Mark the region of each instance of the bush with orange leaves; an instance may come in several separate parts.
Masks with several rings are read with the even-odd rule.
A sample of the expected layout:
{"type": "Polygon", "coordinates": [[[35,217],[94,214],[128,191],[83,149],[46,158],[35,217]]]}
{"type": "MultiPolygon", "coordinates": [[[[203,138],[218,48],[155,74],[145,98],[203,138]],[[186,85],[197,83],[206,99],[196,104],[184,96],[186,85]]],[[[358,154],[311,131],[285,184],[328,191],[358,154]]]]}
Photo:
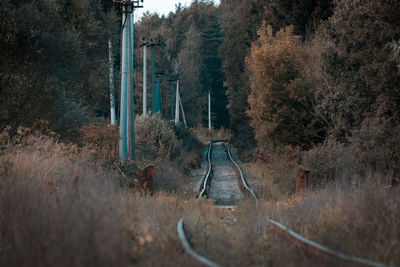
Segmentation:
{"type": "Polygon", "coordinates": [[[306,67],[307,57],[301,41],[301,37],[294,35],[292,25],[274,34],[271,26],[264,26],[258,31],[259,39],[252,44],[251,54],[246,60],[247,67],[250,73],[250,92],[248,100],[250,107],[247,113],[251,119],[251,125],[254,129],[255,137],[259,148],[262,152],[271,147],[298,146],[304,148],[310,148],[313,144],[321,142],[325,133],[314,115],[312,101],[312,92],[307,81],[302,75],[302,69],[306,67]]]}

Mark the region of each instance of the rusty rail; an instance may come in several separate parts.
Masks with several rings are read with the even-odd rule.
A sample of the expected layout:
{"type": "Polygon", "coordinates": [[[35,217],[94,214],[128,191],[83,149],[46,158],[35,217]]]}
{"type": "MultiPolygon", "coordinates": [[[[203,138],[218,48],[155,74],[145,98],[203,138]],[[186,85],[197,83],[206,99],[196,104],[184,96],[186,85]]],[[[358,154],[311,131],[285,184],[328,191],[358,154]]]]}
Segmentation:
{"type": "MultiPolygon", "coordinates": [[[[393,267],[382,263],[372,261],[360,257],[350,256],[338,251],[326,247],[304,237],[287,227],[278,222],[271,219],[267,219],[268,223],[270,223],[275,231],[286,236],[298,244],[306,254],[312,254],[324,259],[336,260],[346,264],[360,266],[385,267],[393,267]]],[[[248,185],[240,167],[234,160],[230,149],[223,139],[220,141],[215,141],[210,143],[207,155],[208,163],[208,170],[203,180],[200,195],[201,196],[205,195],[208,183],[210,178],[212,167],[211,157],[212,149],[212,143],[217,142],[223,142],[230,160],[236,167],[243,186],[252,196],[256,202],[256,209],[259,210],[259,204],[258,199],[255,193],[248,185]]],[[[196,253],[190,246],[183,229],[183,216],[178,223],[178,233],[184,248],[187,253],[191,255],[199,261],[208,266],[216,267],[220,265],[196,253]]],[[[298,193],[304,192],[308,185],[308,179],[309,171],[303,167],[301,165],[298,170],[298,178],[297,183],[298,193]]]]}
{"type": "Polygon", "coordinates": [[[231,151],[227,144],[225,142],[223,143],[228,153],[228,155],[231,161],[236,167],[239,173],[240,178],[242,182],[242,184],[247,191],[250,192],[250,193],[255,200],[256,204],[256,208],[258,211],[258,199],[255,193],[248,185],[245,179],[242,171],[240,167],[234,160],[232,156],[231,151]]]}
{"type": "Polygon", "coordinates": [[[268,222],[272,224],[273,228],[278,232],[285,235],[301,246],[302,250],[309,254],[314,254],[323,259],[338,260],[343,263],[351,264],[351,266],[363,266],[384,267],[388,267],[390,266],[379,262],[374,262],[360,257],[350,256],[345,254],[326,247],[319,244],[302,236],[289,228],[271,219],[268,219],[268,222]]]}
{"type": "Polygon", "coordinates": [[[190,255],[196,259],[200,262],[208,266],[213,267],[221,267],[218,264],[208,259],[203,256],[196,253],[191,247],[187,239],[184,231],[183,222],[183,216],[179,221],[177,227],[178,234],[184,249],[190,255]]]}
{"type": "Polygon", "coordinates": [[[209,182],[211,174],[212,168],[211,154],[212,152],[212,142],[208,144],[207,159],[207,164],[208,170],[204,178],[203,179],[201,187],[199,196],[201,197],[207,194],[207,186],[209,182]]]}
{"type": "MultiPolygon", "coordinates": [[[[198,261],[210,267],[221,267],[218,264],[195,252],[190,245],[185,233],[184,229],[183,216],[178,222],[177,227],[178,235],[181,241],[183,247],[186,253],[190,255],[198,261]]],[[[210,180],[212,169],[211,152],[212,154],[212,143],[214,142],[210,142],[208,146],[207,157],[206,155],[207,161],[207,171],[201,183],[199,196],[201,197],[205,195],[207,195],[207,186],[210,180]]]]}

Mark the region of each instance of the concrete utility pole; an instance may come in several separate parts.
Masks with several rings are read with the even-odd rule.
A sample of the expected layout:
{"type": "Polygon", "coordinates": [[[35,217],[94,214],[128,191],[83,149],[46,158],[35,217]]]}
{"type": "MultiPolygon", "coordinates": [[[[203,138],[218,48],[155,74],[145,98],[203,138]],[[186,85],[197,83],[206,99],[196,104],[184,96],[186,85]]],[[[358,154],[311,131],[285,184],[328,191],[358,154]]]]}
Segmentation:
{"type": "MultiPolygon", "coordinates": [[[[129,157],[131,160],[135,160],[134,147],[134,122],[133,91],[134,87],[133,76],[133,48],[134,18],[133,13],[135,8],[141,8],[138,0],[133,1],[113,1],[113,3],[122,6],[122,29],[121,52],[121,90],[120,113],[120,134],[119,155],[123,163],[125,163],[127,158],[128,143],[129,141],[129,157]]],[[[139,1],[143,3],[143,0],[139,1]]]]}
{"type": "Polygon", "coordinates": [[[155,106],[154,113],[160,112],[159,103],[159,98],[160,90],[159,92],[160,84],[160,75],[159,73],[155,73],[156,77],[156,82],[157,80],[155,91],[155,96],[154,100],[155,102],[155,106]]]}
{"type": "Polygon", "coordinates": [[[127,148],[127,90],[127,86],[128,59],[128,55],[127,57],[129,47],[128,36],[128,24],[126,24],[127,20],[127,6],[123,6],[122,17],[122,31],[121,50],[122,48],[121,55],[121,89],[120,112],[120,134],[119,155],[124,164],[126,160],[127,148]]]}
{"type": "Polygon", "coordinates": [[[160,85],[162,77],[161,76],[160,74],[158,85],[158,108],[162,119],[163,117],[163,113],[162,102],[162,98],[160,85]]]}
{"type": "Polygon", "coordinates": [[[114,64],[113,55],[112,42],[111,37],[108,41],[109,49],[109,76],[110,96],[110,113],[111,125],[116,125],[116,118],[115,101],[115,97],[114,78],[114,64]]]}
{"type": "Polygon", "coordinates": [[[151,110],[152,114],[155,114],[156,107],[155,88],[155,68],[154,51],[154,47],[159,45],[159,43],[153,43],[153,39],[152,41],[151,39],[152,44],[151,42],[148,46],[152,47],[151,48],[151,81],[152,95],[151,110]]]}
{"type": "Polygon", "coordinates": [[[147,45],[146,41],[143,45],[143,116],[146,117],[147,115],[147,45]]]}
{"type": "Polygon", "coordinates": [[[209,90],[208,97],[208,104],[209,102],[208,109],[208,127],[210,131],[211,129],[211,93],[209,90]]]}
{"type": "Polygon", "coordinates": [[[151,82],[152,94],[151,111],[153,115],[155,112],[156,107],[155,102],[155,93],[154,76],[154,70],[155,66],[154,59],[154,47],[152,44],[151,49],[151,65],[152,63],[151,72],[151,82]]]}
{"type": "Polygon", "coordinates": [[[175,124],[178,125],[180,120],[179,115],[179,104],[180,106],[179,101],[180,103],[179,98],[179,87],[180,81],[178,78],[177,83],[176,95],[175,112],[175,124]]]}
{"type": "Polygon", "coordinates": [[[156,72],[158,73],[155,73],[157,77],[157,83],[155,95],[155,101],[156,105],[155,109],[155,113],[160,112],[161,118],[162,116],[162,105],[161,96],[160,83],[161,76],[165,74],[166,73],[160,72],[156,72]]]}
{"type": "Polygon", "coordinates": [[[129,17],[127,23],[129,23],[129,60],[128,83],[128,90],[127,109],[128,113],[127,120],[127,149],[128,159],[135,160],[135,146],[134,123],[135,119],[134,110],[134,86],[135,88],[133,72],[134,68],[134,11],[133,7],[127,7],[131,9],[130,10],[129,17]]]}

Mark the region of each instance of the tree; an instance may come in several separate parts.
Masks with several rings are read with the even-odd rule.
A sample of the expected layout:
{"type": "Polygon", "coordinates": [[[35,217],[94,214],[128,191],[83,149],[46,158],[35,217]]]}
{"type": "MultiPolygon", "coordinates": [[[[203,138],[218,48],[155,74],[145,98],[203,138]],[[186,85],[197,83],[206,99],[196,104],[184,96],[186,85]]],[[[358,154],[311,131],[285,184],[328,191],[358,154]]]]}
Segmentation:
{"type": "Polygon", "coordinates": [[[276,147],[293,146],[308,148],[323,140],[323,131],[317,120],[313,117],[312,98],[312,92],[301,74],[301,70],[305,67],[306,55],[301,40],[301,36],[292,34],[294,30],[292,26],[279,30],[274,36],[272,26],[264,26],[258,31],[259,39],[252,46],[250,56],[246,60],[250,73],[250,94],[248,100],[250,107],[247,113],[251,119],[250,125],[253,127],[259,150],[267,150],[272,146],[276,147]]]}
{"type": "Polygon", "coordinates": [[[351,136],[353,130],[359,129],[365,119],[377,116],[384,118],[399,118],[400,102],[400,76],[396,69],[397,62],[390,57],[392,52],[387,44],[400,38],[400,19],[397,11],[400,7],[400,3],[394,0],[360,1],[336,0],[335,4],[336,8],[332,17],[324,24],[319,33],[322,44],[322,58],[321,67],[324,77],[323,81],[324,86],[318,87],[317,93],[320,100],[318,108],[321,114],[327,114],[333,122],[334,126],[330,131],[335,138],[344,142],[348,142],[347,137],[351,136]]]}
{"type": "Polygon", "coordinates": [[[277,31],[281,28],[286,27],[290,25],[294,25],[294,33],[305,37],[308,32],[314,32],[322,20],[325,20],[332,15],[332,0],[272,0],[265,6],[265,18],[268,24],[271,24],[274,30],[277,31]]]}
{"type": "MultiPolygon", "coordinates": [[[[212,100],[213,127],[228,127],[229,119],[229,115],[226,107],[227,105],[226,89],[223,85],[224,79],[224,74],[222,68],[222,60],[219,55],[219,48],[223,41],[223,35],[222,35],[219,22],[216,16],[210,16],[210,18],[202,33],[202,50],[204,66],[203,77],[203,86],[207,91],[211,90],[212,100]]],[[[208,118],[206,111],[204,118],[208,118]]]]}
{"type": "Polygon", "coordinates": [[[363,168],[381,172],[386,172],[391,169],[398,173],[398,162],[400,158],[400,147],[397,145],[400,141],[398,133],[400,122],[400,74],[398,70],[398,62],[388,44],[400,39],[400,18],[397,13],[400,8],[400,2],[392,0],[362,1],[334,0],[335,7],[332,17],[323,24],[316,37],[321,43],[320,75],[315,78],[319,81],[320,86],[316,86],[315,95],[318,100],[317,112],[332,122],[329,131],[330,137],[343,143],[352,145],[359,161],[363,168]]]}
{"type": "MultiPolygon", "coordinates": [[[[180,90],[187,120],[190,125],[196,125],[203,122],[203,114],[207,109],[207,95],[210,88],[215,93],[216,99],[214,112],[217,119],[217,125],[226,123],[227,119],[225,91],[223,84],[222,64],[218,52],[220,46],[222,42],[222,35],[217,16],[217,9],[211,1],[194,1],[189,8],[184,9],[180,6],[166,17],[160,17],[155,14],[147,14],[136,26],[136,35],[139,41],[144,37],[148,40],[160,41],[161,45],[156,48],[156,68],[164,71],[173,76],[181,79],[180,90]]],[[[163,83],[165,104],[165,110],[169,115],[170,107],[169,92],[171,84],[163,83]]],[[[136,69],[138,73],[136,82],[141,83],[141,63],[139,63],[136,69]]],[[[136,53],[135,58],[137,62],[142,62],[142,53],[136,53]]],[[[138,83],[136,88],[143,88],[138,83]]],[[[138,101],[140,107],[141,96],[138,101]]]]}
{"type": "Polygon", "coordinates": [[[90,116],[100,116],[108,112],[107,57],[107,34],[109,29],[102,26],[106,17],[102,6],[95,0],[79,1],[6,1],[0,2],[1,17],[0,25],[9,25],[1,29],[1,33],[5,38],[0,39],[0,47],[5,48],[0,66],[0,78],[3,82],[0,94],[0,100],[5,106],[0,116],[0,125],[10,124],[14,126],[22,125],[31,126],[38,120],[47,120],[52,129],[64,133],[82,125],[90,116]]]}
{"type": "Polygon", "coordinates": [[[226,82],[229,104],[228,104],[230,124],[230,128],[234,136],[235,147],[246,149],[254,145],[254,138],[252,130],[250,126],[250,120],[246,113],[248,106],[247,100],[249,93],[249,75],[245,67],[245,58],[249,55],[251,43],[256,39],[257,28],[261,25],[263,13],[263,1],[258,1],[246,0],[239,3],[234,1],[221,1],[220,9],[220,18],[228,17],[227,12],[232,20],[228,23],[224,23],[226,28],[224,29],[225,35],[224,41],[220,49],[220,55],[223,60],[223,70],[226,78],[226,82]]]}

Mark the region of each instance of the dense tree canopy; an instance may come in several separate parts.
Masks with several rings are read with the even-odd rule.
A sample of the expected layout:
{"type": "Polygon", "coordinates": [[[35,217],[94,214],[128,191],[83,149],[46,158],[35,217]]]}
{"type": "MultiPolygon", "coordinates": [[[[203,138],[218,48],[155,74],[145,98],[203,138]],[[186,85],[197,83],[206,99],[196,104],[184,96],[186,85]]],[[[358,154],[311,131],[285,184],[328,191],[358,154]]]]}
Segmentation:
{"type": "MultiPolygon", "coordinates": [[[[188,122],[191,126],[204,123],[207,116],[207,94],[211,90],[212,99],[213,125],[216,127],[227,126],[227,115],[225,90],[223,86],[224,76],[222,69],[222,63],[218,53],[219,46],[224,41],[217,13],[217,9],[212,3],[205,1],[195,1],[189,8],[185,9],[178,5],[175,12],[170,14],[166,17],[160,17],[155,14],[146,14],[136,26],[136,37],[139,43],[143,40],[150,42],[160,42],[160,46],[155,47],[156,69],[167,73],[169,77],[181,79],[180,89],[183,105],[188,122]]],[[[164,113],[168,115],[170,111],[170,85],[165,77],[162,84],[163,103],[164,113]]],[[[137,88],[142,88],[142,68],[143,52],[136,48],[137,76],[137,88]]],[[[141,107],[141,92],[137,90],[137,100],[139,111],[141,107]]],[[[150,65],[147,73],[150,75],[150,65]]]]}
{"type": "Polygon", "coordinates": [[[35,1],[1,1],[0,6],[1,19],[0,62],[0,100],[2,107],[0,114],[0,121],[1,125],[10,124],[20,124],[29,125],[38,119],[47,120],[55,130],[64,131],[80,125],[93,116],[103,116],[107,113],[103,106],[107,104],[107,38],[114,28],[105,21],[115,22],[112,12],[105,12],[102,6],[96,1],[35,1]]]}
{"type": "Polygon", "coordinates": [[[302,69],[306,67],[306,55],[301,43],[301,37],[293,34],[293,26],[282,29],[274,35],[271,26],[263,26],[259,31],[259,39],[253,44],[250,57],[246,59],[250,74],[250,91],[249,100],[250,108],[247,112],[251,119],[251,125],[254,129],[255,137],[259,144],[259,148],[265,150],[274,145],[295,146],[310,148],[313,144],[321,142],[323,138],[323,128],[314,115],[312,104],[312,92],[301,73],[302,69]]]}
{"type": "MultiPolygon", "coordinates": [[[[398,44],[400,37],[399,1],[393,0],[356,1],[350,0],[221,0],[219,7],[209,0],[196,0],[187,8],[177,4],[175,11],[165,16],[147,13],[135,24],[135,113],[142,114],[143,51],[140,45],[144,42],[159,43],[154,49],[156,71],[166,72],[161,83],[164,118],[170,118],[171,103],[169,78],[180,78],[183,105],[189,125],[207,124],[207,94],[211,91],[213,127],[230,127],[236,144],[241,149],[292,146],[307,149],[329,140],[355,146],[359,160],[365,164],[384,166],[385,162],[395,166],[400,156],[400,149],[396,145],[399,137],[391,129],[400,129],[400,76],[398,44]],[[380,155],[380,160],[370,159],[368,150],[373,150],[380,155]]],[[[2,0],[0,4],[0,120],[1,126],[33,125],[39,121],[45,121],[50,128],[60,133],[66,133],[99,117],[109,117],[108,50],[108,39],[118,48],[119,44],[121,13],[109,0],[98,1],[92,0],[22,1],[2,0]]],[[[119,49],[114,49],[115,85],[118,89],[119,49]]],[[[151,64],[148,65],[149,82],[151,64]]],[[[151,100],[151,89],[148,96],[151,100]]]]}

